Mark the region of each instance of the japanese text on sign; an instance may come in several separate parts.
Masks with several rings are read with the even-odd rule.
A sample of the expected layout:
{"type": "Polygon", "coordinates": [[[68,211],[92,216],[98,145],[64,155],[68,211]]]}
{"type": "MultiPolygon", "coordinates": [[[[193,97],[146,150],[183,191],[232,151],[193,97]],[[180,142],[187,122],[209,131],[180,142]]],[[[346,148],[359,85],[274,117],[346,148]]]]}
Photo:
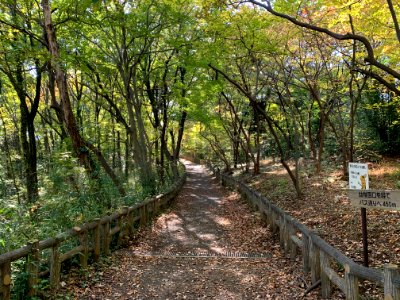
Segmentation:
{"type": "Polygon", "coordinates": [[[368,168],[368,164],[358,163],[349,163],[349,188],[352,189],[356,189],[367,190],[369,189],[368,168]]]}
{"type": "Polygon", "coordinates": [[[400,210],[400,191],[395,190],[395,191],[368,190],[349,190],[348,193],[349,198],[352,205],[358,207],[372,208],[392,210],[400,210]]]}

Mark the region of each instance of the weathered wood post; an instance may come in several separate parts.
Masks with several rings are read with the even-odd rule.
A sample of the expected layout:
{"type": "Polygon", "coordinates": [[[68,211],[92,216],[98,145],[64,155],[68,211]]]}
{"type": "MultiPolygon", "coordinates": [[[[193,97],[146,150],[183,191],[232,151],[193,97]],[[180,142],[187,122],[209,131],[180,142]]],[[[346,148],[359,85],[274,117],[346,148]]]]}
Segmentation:
{"type": "Polygon", "coordinates": [[[106,221],[103,226],[103,240],[104,244],[103,247],[103,251],[105,255],[110,255],[110,246],[111,242],[110,227],[110,217],[105,217],[107,218],[106,221]]]}
{"type": "Polygon", "coordinates": [[[94,261],[97,262],[99,261],[101,252],[101,227],[100,218],[96,218],[94,221],[96,222],[96,225],[94,229],[93,236],[94,242],[93,240],[94,250],[93,248],[94,256],[94,261]]]}
{"type": "Polygon", "coordinates": [[[147,223],[147,219],[146,204],[145,204],[140,207],[140,227],[144,227],[147,223]]]}
{"type": "Polygon", "coordinates": [[[330,263],[329,256],[325,254],[324,250],[320,250],[320,259],[321,279],[321,290],[322,298],[329,299],[331,296],[331,282],[328,275],[325,271],[326,269],[330,267],[330,263]]]}
{"type": "Polygon", "coordinates": [[[157,215],[158,211],[157,212],[157,207],[156,202],[157,204],[157,198],[153,198],[152,201],[151,206],[152,212],[151,217],[155,217],[157,215]]]}
{"type": "Polygon", "coordinates": [[[126,223],[127,231],[127,235],[129,236],[133,235],[134,231],[134,220],[133,222],[134,216],[134,211],[128,208],[127,215],[127,225],[126,223]]]}
{"type": "Polygon", "coordinates": [[[124,229],[122,235],[124,236],[122,237],[129,236],[130,232],[129,225],[130,227],[130,218],[129,207],[127,206],[123,206],[122,210],[123,212],[123,225],[124,229]]]}
{"type": "Polygon", "coordinates": [[[393,281],[394,278],[399,275],[399,270],[397,265],[393,264],[386,264],[384,267],[384,299],[387,300],[399,300],[400,298],[400,291],[399,286],[395,285],[393,281]]]}
{"type": "Polygon", "coordinates": [[[271,207],[269,209],[269,223],[271,230],[272,234],[276,235],[275,234],[277,233],[278,229],[276,222],[276,215],[273,211],[271,207]]]}
{"type": "Polygon", "coordinates": [[[312,238],[310,235],[309,240],[309,255],[310,259],[311,275],[311,279],[312,283],[313,283],[317,282],[320,278],[320,255],[319,250],[312,240],[312,238]]]}
{"type": "Polygon", "coordinates": [[[291,246],[291,237],[290,239],[291,231],[291,225],[287,219],[286,217],[284,218],[285,222],[285,228],[284,237],[284,244],[285,254],[290,254],[291,246]]]}
{"type": "Polygon", "coordinates": [[[272,212],[272,217],[271,221],[273,222],[271,222],[272,228],[271,226],[272,232],[275,235],[277,235],[279,231],[280,225],[277,224],[279,224],[279,220],[277,214],[274,212],[272,212]]]}
{"type": "Polygon", "coordinates": [[[166,202],[167,197],[166,194],[163,194],[160,199],[161,206],[160,207],[161,209],[165,209],[167,206],[167,200],[166,202]]]}
{"type": "Polygon", "coordinates": [[[303,272],[306,273],[310,272],[310,249],[309,240],[310,238],[303,233],[302,234],[302,256],[303,268],[303,272]]]}
{"type": "Polygon", "coordinates": [[[82,250],[79,256],[80,256],[80,266],[82,269],[86,269],[88,265],[89,248],[88,245],[88,234],[87,230],[83,230],[79,227],[74,227],[74,229],[77,233],[78,234],[78,238],[80,245],[82,248],[82,250]]]}
{"type": "Polygon", "coordinates": [[[147,205],[148,220],[150,223],[152,219],[155,215],[153,208],[154,204],[154,199],[153,199],[149,200],[149,201],[147,205]]]}
{"type": "Polygon", "coordinates": [[[266,212],[268,210],[264,209],[260,211],[260,214],[261,220],[264,224],[268,224],[268,216],[266,212]]]}
{"type": "Polygon", "coordinates": [[[346,299],[351,300],[355,300],[359,299],[359,289],[358,278],[352,274],[351,275],[351,270],[349,265],[345,265],[344,267],[345,271],[345,281],[346,295],[346,299]]]}
{"type": "Polygon", "coordinates": [[[297,244],[292,240],[292,236],[297,238],[296,236],[296,232],[293,226],[291,224],[289,227],[288,234],[289,250],[290,258],[293,262],[296,258],[297,254],[297,244]]]}
{"type": "Polygon", "coordinates": [[[121,245],[123,241],[124,231],[124,218],[125,220],[124,210],[119,216],[117,219],[117,225],[119,229],[118,237],[117,241],[117,245],[119,246],[121,245]]]}
{"type": "Polygon", "coordinates": [[[59,246],[60,242],[56,239],[55,243],[52,248],[52,250],[50,262],[50,286],[53,291],[56,291],[59,287],[60,278],[61,266],[60,255],[59,246]]]}
{"type": "Polygon", "coordinates": [[[27,261],[27,270],[29,278],[28,279],[28,296],[32,297],[37,295],[37,286],[39,282],[39,275],[40,257],[39,242],[40,241],[36,240],[27,244],[31,247],[31,250],[29,256],[28,254],[27,261]]]}
{"type": "Polygon", "coordinates": [[[0,299],[9,300],[11,297],[11,281],[12,283],[11,276],[11,261],[5,261],[0,267],[0,271],[1,275],[0,280],[1,278],[0,287],[0,295],[3,297],[0,299]]]}
{"type": "Polygon", "coordinates": [[[286,224],[286,220],[285,216],[281,216],[279,219],[279,240],[281,249],[285,249],[285,234],[286,228],[285,230],[286,224]]]}
{"type": "Polygon", "coordinates": [[[261,219],[263,223],[268,224],[268,205],[266,205],[261,201],[261,197],[259,200],[261,204],[260,207],[260,209],[261,219]]]}

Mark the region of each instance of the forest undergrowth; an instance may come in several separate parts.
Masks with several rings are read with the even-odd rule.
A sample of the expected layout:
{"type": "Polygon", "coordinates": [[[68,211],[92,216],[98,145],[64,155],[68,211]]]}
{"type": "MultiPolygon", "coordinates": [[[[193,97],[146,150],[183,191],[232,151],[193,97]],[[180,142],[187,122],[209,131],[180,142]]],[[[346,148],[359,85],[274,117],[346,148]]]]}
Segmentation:
{"type": "MultiPolygon", "coordinates": [[[[124,186],[127,192],[126,196],[122,197],[110,179],[103,173],[99,171],[95,178],[90,177],[83,167],[79,166],[69,152],[60,152],[51,162],[43,163],[40,167],[44,169],[40,177],[41,187],[39,191],[40,198],[33,204],[28,203],[23,199],[23,191],[17,192],[11,196],[4,190],[2,195],[7,197],[7,201],[0,201],[0,254],[19,248],[34,240],[40,240],[52,237],[70,228],[81,225],[96,218],[109,214],[124,206],[131,206],[153,195],[144,190],[136,174],[130,174],[128,178],[124,179],[124,186]]],[[[171,176],[165,176],[164,182],[157,181],[156,194],[163,193],[172,183],[171,176]]]]}

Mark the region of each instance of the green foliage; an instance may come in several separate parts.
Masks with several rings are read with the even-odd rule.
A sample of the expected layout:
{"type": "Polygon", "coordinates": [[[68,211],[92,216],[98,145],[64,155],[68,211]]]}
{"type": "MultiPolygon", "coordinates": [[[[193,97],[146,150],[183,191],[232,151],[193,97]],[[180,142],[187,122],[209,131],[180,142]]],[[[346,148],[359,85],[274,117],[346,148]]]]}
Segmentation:
{"type": "Polygon", "coordinates": [[[396,183],[396,188],[399,189],[400,189],[400,169],[397,169],[395,172],[390,175],[390,176],[396,183]]]}
{"type": "Polygon", "coordinates": [[[399,106],[400,102],[398,97],[393,97],[388,94],[377,91],[368,93],[366,98],[365,105],[360,112],[360,127],[366,130],[366,134],[368,137],[370,143],[365,148],[376,151],[380,154],[393,155],[400,155],[400,115],[399,106]]]}
{"type": "MultiPolygon", "coordinates": [[[[101,172],[96,176],[100,178],[90,178],[89,174],[78,164],[72,154],[62,147],[53,153],[52,158],[38,169],[47,169],[47,174],[41,172],[40,180],[41,184],[40,198],[35,204],[28,206],[9,201],[0,203],[0,253],[15,249],[25,244],[32,239],[44,239],[57,234],[67,229],[112,212],[126,205],[131,206],[151,195],[139,182],[137,176],[131,177],[126,185],[129,196],[121,197],[109,177],[101,172]]],[[[164,181],[164,185],[158,184],[156,192],[159,193],[168,188],[173,182],[167,177],[164,181]]]]}

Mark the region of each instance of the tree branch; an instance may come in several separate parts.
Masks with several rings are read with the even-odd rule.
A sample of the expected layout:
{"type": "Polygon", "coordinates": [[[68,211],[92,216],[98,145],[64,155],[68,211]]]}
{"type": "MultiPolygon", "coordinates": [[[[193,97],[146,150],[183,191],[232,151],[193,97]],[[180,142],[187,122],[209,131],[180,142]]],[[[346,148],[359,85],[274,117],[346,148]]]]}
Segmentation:
{"type": "MultiPolygon", "coordinates": [[[[255,0],[249,0],[249,2],[261,7],[262,7],[272,14],[278,17],[288,20],[292,23],[298,26],[318,32],[326,34],[338,40],[353,40],[361,42],[365,47],[367,52],[367,56],[364,61],[389,74],[395,78],[400,79],[400,73],[393,69],[377,61],[375,57],[374,51],[372,46],[369,40],[364,36],[357,34],[352,33],[340,34],[332,31],[326,28],[321,27],[311,24],[300,21],[293,17],[276,11],[272,7],[270,1],[265,1],[265,4],[255,0]]],[[[400,95],[399,90],[394,88],[390,85],[385,85],[398,95],[400,95]]],[[[379,76],[382,81],[383,79],[377,74],[372,78],[376,78],[379,76]]],[[[386,0],[390,3],[391,3],[391,0],[386,0]]]]}
{"type": "Polygon", "coordinates": [[[387,0],[387,1],[392,18],[395,28],[397,38],[400,43],[400,29],[396,14],[392,1],[393,0],[387,0]]]}

